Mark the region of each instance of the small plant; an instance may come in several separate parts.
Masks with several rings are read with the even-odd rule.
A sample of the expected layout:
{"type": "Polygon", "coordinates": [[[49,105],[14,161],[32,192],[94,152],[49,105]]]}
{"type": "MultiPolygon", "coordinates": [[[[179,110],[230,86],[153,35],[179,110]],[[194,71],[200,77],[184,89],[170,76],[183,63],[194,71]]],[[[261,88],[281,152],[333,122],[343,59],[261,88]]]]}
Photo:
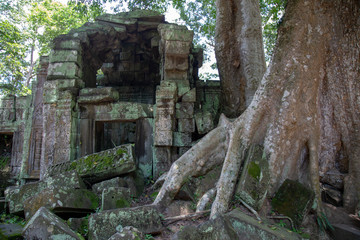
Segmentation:
{"type": "Polygon", "coordinates": [[[321,231],[327,230],[331,229],[329,230],[334,230],[334,229],[328,220],[326,216],[322,211],[317,217],[317,222],[319,227],[321,231]]]}
{"type": "Polygon", "coordinates": [[[150,234],[146,234],[145,236],[145,240],[154,240],[154,237],[150,234]]]}
{"type": "Polygon", "coordinates": [[[18,224],[22,226],[25,226],[26,222],[24,219],[15,215],[3,213],[0,216],[0,221],[1,223],[10,224],[18,224]]]}
{"type": "Polygon", "coordinates": [[[284,222],[282,221],[284,220],[280,220],[279,223],[276,224],[279,225],[281,227],[286,227],[286,223],[284,222]]]}

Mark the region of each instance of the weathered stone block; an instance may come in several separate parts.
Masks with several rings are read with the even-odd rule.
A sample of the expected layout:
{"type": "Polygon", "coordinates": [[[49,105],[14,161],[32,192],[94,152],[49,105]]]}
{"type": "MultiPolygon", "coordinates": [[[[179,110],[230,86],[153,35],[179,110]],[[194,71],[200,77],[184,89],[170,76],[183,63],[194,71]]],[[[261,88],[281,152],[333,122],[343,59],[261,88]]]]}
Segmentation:
{"type": "Polygon", "coordinates": [[[178,131],[181,132],[194,132],[195,130],[195,123],[194,118],[180,118],[182,119],[178,119],[178,131]]]}
{"type": "Polygon", "coordinates": [[[186,26],[175,25],[171,24],[161,24],[158,26],[158,30],[162,39],[164,40],[177,41],[192,42],[194,33],[192,32],[194,31],[189,31],[186,27],[186,26]]]}
{"type": "Polygon", "coordinates": [[[183,102],[196,102],[196,88],[192,88],[192,89],[188,91],[182,95],[181,100],[183,102]]]}
{"type": "Polygon", "coordinates": [[[55,81],[45,81],[44,86],[43,95],[44,93],[43,100],[44,104],[48,104],[55,103],[57,100],[57,82],[55,81]]]}
{"type": "Polygon", "coordinates": [[[175,120],[174,116],[170,114],[166,115],[162,114],[157,114],[155,117],[155,132],[160,130],[161,131],[171,131],[175,130],[175,123],[174,125],[175,120]]]}
{"type": "Polygon", "coordinates": [[[175,113],[175,103],[176,102],[172,101],[172,104],[167,102],[165,104],[167,105],[160,105],[164,102],[162,101],[157,101],[162,103],[159,104],[159,106],[156,106],[156,115],[173,115],[174,117],[175,113]]]}
{"type": "Polygon", "coordinates": [[[22,186],[10,187],[5,190],[5,196],[7,203],[8,201],[9,212],[12,214],[20,214],[23,212],[24,208],[24,202],[26,202],[26,199],[30,198],[36,195],[40,190],[45,188],[47,186],[43,183],[41,182],[37,182],[35,183],[30,183],[22,186]]]}
{"type": "Polygon", "coordinates": [[[167,70],[164,70],[164,79],[171,80],[187,80],[188,82],[189,75],[188,71],[183,71],[171,69],[167,70]]]}
{"type": "Polygon", "coordinates": [[[192,133],[184,132],[174,132],[174,141],[173,146],[181,147],[186,146],[191,146],[192,138],[192,133]]]}
{"type": "Polygon", "coordinates": [[[134,25],[137,23],[137,19],[131,18],[133,19],[123,17],[118,15],[108,14],[104,14],[99,16],[94,20],[119,24],[120,25],[134,25]]]}
{"type": "Polygon", "coordinates": [[[188,59],[187,57],[178,56],[174,56],[170,55],[172,56],[166,56],[165,58],[164,69],[166,70],[170,70],[172,69],[176,70],[185,71],[187,70],[189,66],[188,59]]]}
{"type": "Polygon", "coordinates": [[[158,22],[152,22],[138,21],[138,32],[141,32],[149,30],[157,29],[157,28],[159,24],[158,22]]]}
{"type": "Polygon", "coordinates": [[[145,235],[137,229],[131,226],[127,226],[123,228],[119,225],[116,230],[118,231],[118,232],[111,236],[108,240],[128,240],[132,239],[135,240],[146,239],[145,235]]]}
{"type": "Polygon", "coordinates": [[[161,88],[156,90],[156,97],[157,101],[159,99],[176,99],[177,95],[176,95],[177,93],[176,88],[174,89],[167,87],[161,87],[161,88]]]}
{"type": "Polygon", "coordinates": [[[114,102],[118,100],[119,98],[119,93],[115,88],[109,87],[105,87],[103,88],[85,88],[80,90],[79,98],[78,99],[78,103],[83,104],[97,103],[108,102],[114,102]]]}
{"type": "Polygon", "coordinates": [[[176,118],[180,119],[181,118],[192,118],[194,114],[194,103],[184,102],[180,103],[177,103],[176,106],[176,118]]]}
{"type": "Polygon", "coordinates": [[[119,177],[117,177],[97,183],[93,185],[92,186],[92,191],[101,196],[103,189],[113,187],[117,188],[120,187],[127,187],[127,183],[124,179],[119,177]]]}
{"type": "Polygon", "coordinates": [[[52,50],[49,57],[49,62],[52,63],[71,62],[75,62],[80,66],[82,66],[82,61],[81,52],[80,52],[76,50],[52,50]]]}
{"type": "Polygon", "coordinates": [[[42,181],[45,185],[47,189],[59,188],[68,189],[85,189],[87,188],[85,184],[79,175],[76,171],[68,171],[70,172],[65,172],[57,174],[53,176],[44,176],[44,178],[42,181]]]}
{"type": "Polygon", "coordinates": [[[156,104],[157,110],[162,109],[168,109],[168,111],[174,111],[175,109],[175,99],[167,99],[161,98],[163,99],[156,99],[156,104]]]}
{"type": "Polygon", "coordinates": [[[210,131],[214,128],[214,123],[212,114],[209,112],[197,112],[195,115],[195,120],[197,129],[199,134],[204,134],[210,131]]]}
{"type": "Polygon", "coordinates": [[[101,210],[106,210],[113,209],[130,207],[131,198],[130,197],[130,191],[128,188],[120,187],[109,187],[104,189],[103,189],[102,193],[101,204],[101,210]]]}
{"type": "Polygon", "coordinates": [[[22,239],[22,226],[18,224],[0,224],[0,239],[8,240],[15,239],[22,239]]]}
{"type": "Polygon", "coordinates": [[[82,88],[86,85],[85,84],[81,79],[68,79],[64,80],[57,80],[57,88],[60,90],[64,90],[78,88],[82,88]]]}
{"type": "Polygon", "coordinates": [[[69,227],[74,231],[79,233],[84,236],[87,235],[88,225],[88,217],[85,217],[81,218],[69,218],[66,222],[69,227]]]}
{"type": "Polygon", "coordinates": [[[256,210],[259,210],[262,206],[265,199],[267,195],[268,187],[270,183],[270,176],[269,169],[268,160],[264,151],[263,146],[257,145],[252,145],[248,151],[243,169],[242,174],[237,185],[238,187],[236,192],[241,198],[244,201],[251,206],[256,210]]]}
{"type": "Polygon", "coordinates": [[[82,49],[82,48],[81,44],[80,39],[68,39],[70,40],[57,41],[54,45],[54,49],[65,50],[72,50],[81,51],[82,49]]]}
{"type": "Polygon", "coordinates": [[[153,156],[154,164],[154,168],[153,166],[154,174],[154,178],[156,178],[160,176],[165,172],[168,170],[171,165],[172,161],[171,156],[171,151],[170,147],[154,147],[154,158],[153,156]]]}
{"type": "Polygon", "coordinates": [[[68,79],[81,78],[82,76],[82,72],[77,63],[73,62],[64,62],[62,63],[50,63],[48,69],[48,74],[47,78],[48,80],[59,79],[68,79]]]}
{"type": "Polygon", "coordinates": [[[136,228],[140,231],[146,233],[155,233],[160,231],[162,227],[161,219],[159,213],[154,206],[148,205],[134,208],[120,209],[108,210],[95,214],[94,214],[89,217],[89,240],[100,240],[109,238],[116,233],[116,229],[119,225],[124,226],[132,226],[136,228]]]}
{"type": "Polygon", "coordinates": [[[46,240],[50,239],[54,240],[57,239],[80,240],[77,234],[73,231],[64,223],[62,219],[61,219],[44,207],[41,207],[36,213],[27,223],[23,230],[23,237],[26,239],[31,239],[46,240]]]}
{"type": "Polygon", "coordinates": [[[155,131],[154,135],[154,142],[155,146],[172,146],[173,142],[173,133],[172,131],[168,131],[164,130],[162,131],[158,130],[160,131],[155,131]]]}
{"type": "Polygon", "coordinates": [[[136,168],[133,146],[132,144],[126,144],[110,149],[83,157],[78,159],[74,161],[65,162],[51,166],[47,170],[47,174],[51,176],[60,172],[76,170],[81,177],[86,179],[88,182],[93,183],[99,182],[103,180],[111,178],[127,173],[134,171],[136,168]]]}
{"type": "Polygon", "coordinates": [[[171,55],[180,56],[186,56],[187,59],[190,52],[191,42],[183,41],[162,41],[162,42],[165,46],[165,55],[167,56],[171,55]]]}
{"type": "Polygon", "coordinates": [[[58,214],[71,212],[75,213],[79,213],[88,214],[94,212],[99,205],[99,200],[96,194],[88,190],[84,189],[67,189],[59,187],[59,188],[50,189],[46,189],[33,196],[26,201],[25,200],[24,206],[25,218],[28,219],[32,217],[36,212],[36,211],[42,207],[45,207],[49,209],[58,214]]]}
{"type": "Polygon", "coordinates": [[[286,179],[280,187],[278,191],[272,200],[271,204],[274,210],[289,217],[293,220],[295,224],[299,226],[302,222],[303,218],[307,213],[310,209],[313,203],[314,199],[314,193],[298,182],[292,180],[286,179]]]}

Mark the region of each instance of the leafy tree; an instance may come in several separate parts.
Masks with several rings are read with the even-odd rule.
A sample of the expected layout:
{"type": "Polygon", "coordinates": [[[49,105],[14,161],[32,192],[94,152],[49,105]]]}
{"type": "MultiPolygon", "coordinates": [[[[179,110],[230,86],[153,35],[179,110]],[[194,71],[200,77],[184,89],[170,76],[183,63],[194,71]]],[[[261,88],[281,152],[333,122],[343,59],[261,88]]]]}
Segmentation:
{"type": "Polygon", "coordinates": [[[1,49],[0,58],[1,62],[0,69],[0,79],[3,84],[2,91],[4,94],[11,93],[10,89],[15,90],[15,94],[24,94],[28,93],[28,87],[35,74],[35,70],[38,64],[37,59],[37,55],[48,55],[50,51],[49,43],[51,43],[52,39],[61,34],[65,34],[72,29],[79,27],[85,23],[92,20],[104,11],[100,5],[87,5],[71,1],[66,5],[60,3],[52,0],[17,0],[10,3],[3,1],[0,2],[1,19],[1,33],[0,38],[1,49]]]}

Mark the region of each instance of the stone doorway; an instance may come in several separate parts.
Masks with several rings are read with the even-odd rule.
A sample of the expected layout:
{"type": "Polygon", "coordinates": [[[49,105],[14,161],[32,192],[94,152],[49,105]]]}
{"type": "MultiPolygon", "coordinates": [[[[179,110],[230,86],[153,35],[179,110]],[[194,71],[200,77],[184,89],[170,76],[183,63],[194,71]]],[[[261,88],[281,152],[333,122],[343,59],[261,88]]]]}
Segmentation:
{"type": "Polygon", "coordinates": [[[136,138],[136,121],[96,121],[95,128],[95,152],[98,152],[116,147],[117,146],[130,143],[135,144],[136,138]]]}

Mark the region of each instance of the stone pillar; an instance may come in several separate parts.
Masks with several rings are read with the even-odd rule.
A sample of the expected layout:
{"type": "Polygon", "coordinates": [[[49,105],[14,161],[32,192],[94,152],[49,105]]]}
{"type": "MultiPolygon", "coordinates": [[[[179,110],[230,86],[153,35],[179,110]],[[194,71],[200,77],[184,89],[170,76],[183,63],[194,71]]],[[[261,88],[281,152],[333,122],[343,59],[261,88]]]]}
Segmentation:
{"type": "Polygon", "coordinates": [[[191,134],[194,130],[193,117],[193,112],[195,99],[189,99],[189,95],[193,94],[193,91],[190,91],[190,82],[189,59],[190,49],[193,38],[193,32],[188,30],[185,26],[181,26],[170,24],[160,24],[158,30],[161,37],[159,49],[161,57],[161,82],[156,91],[156,112],[154,128],[154,178],[158,177],[161,173],[167,171],[176,157],[177,159],[177,154],[173,154],[178,151],[177,147],[188,147],[191,143],[191,134]],[[186,94],[185,101],[182,99],[186,94]],[[182,113],[186,113],[184,116],[182,113]]]}
{"type": "Polygon", "coordinates": [[[80,88],[84,88],[84,83],[81,79],[82,75],[82,69],[81,46],[79,41],[66,39],[62,42],[58,42],[53,50],[51,51],[47,77],[44,87],[44,99],[43,112],[44,116],[43,129],[43,150],[41,160],[41,178],[48,167],[48,166],[66,161],[73,160],[76,156],[76,142],[78,119],[78,113],[76,103],[76,98],[80,88]]]}

